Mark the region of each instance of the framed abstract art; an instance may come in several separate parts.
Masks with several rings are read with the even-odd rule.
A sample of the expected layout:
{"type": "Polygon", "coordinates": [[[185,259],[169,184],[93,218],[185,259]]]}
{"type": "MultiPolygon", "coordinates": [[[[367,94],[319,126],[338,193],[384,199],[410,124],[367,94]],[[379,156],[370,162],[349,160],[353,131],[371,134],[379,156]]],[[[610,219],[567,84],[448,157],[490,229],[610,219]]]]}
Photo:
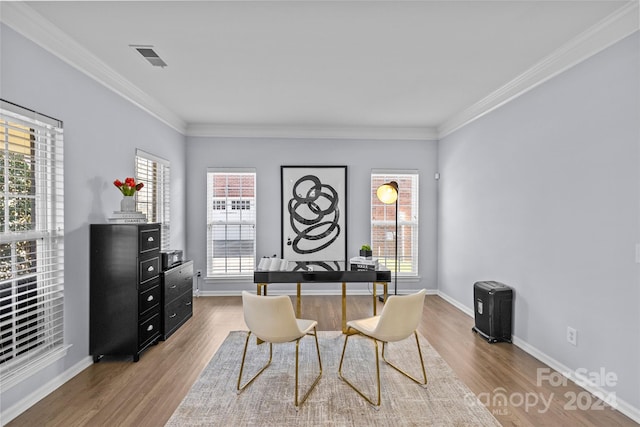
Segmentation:
{"type": "Polygon", "coordinates": [[[347,229],[346,225],[347,211],[347,166],[281,166],[281,253],[285,260],[310,263],[345,262],[347,253],[347,229]]]}

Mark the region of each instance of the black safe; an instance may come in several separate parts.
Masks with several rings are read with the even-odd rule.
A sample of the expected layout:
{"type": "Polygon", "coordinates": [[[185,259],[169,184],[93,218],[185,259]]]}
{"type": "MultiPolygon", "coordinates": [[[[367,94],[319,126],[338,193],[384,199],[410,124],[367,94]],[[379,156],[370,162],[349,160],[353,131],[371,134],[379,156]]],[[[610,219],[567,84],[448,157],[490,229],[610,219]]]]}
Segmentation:
{"type": "Polygon", "coordinates": [[[508,342],[512,342],[512,321],[513,299],[513,290],[506,285],[495,281],[481,281],[474,284],[474,308],[475,326],[471,329],[486,339],[489,343],[493,343],[501,341],[508,342]]]}

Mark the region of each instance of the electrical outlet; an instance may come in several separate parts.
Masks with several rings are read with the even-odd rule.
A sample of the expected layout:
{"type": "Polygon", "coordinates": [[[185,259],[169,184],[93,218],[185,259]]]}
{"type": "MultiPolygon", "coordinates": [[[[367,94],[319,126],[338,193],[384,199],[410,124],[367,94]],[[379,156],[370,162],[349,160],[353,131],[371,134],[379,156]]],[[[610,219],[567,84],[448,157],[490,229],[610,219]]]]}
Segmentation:
{"type": "Polygon", "coordinates": [[[201,270],[197,270],[196,273],[196,277],[200,277],[202,276],[202,272],[201,270]]]}
{"type": "Polygon", "coordinates": [[[567,329],[567,342],[575,346],[577,346],[577,330],[574,328],[568,326],[567,329]]]}

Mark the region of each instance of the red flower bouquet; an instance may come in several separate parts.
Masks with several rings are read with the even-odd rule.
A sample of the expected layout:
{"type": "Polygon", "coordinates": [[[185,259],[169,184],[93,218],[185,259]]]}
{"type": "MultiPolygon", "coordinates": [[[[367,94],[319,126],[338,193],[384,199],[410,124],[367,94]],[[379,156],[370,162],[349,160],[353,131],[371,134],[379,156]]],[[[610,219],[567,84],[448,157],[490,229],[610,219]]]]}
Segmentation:
{"type": "Polygon", "coordinates": [[[143,188],[144,184],[140,182],[136,184],[135,179],[131,177],[127,177],[124,182],[123,182],[118,179],[114,180],[114,185],[121,191],[124,196],[133,196],[137,190],[138,191],[143,188]]]}

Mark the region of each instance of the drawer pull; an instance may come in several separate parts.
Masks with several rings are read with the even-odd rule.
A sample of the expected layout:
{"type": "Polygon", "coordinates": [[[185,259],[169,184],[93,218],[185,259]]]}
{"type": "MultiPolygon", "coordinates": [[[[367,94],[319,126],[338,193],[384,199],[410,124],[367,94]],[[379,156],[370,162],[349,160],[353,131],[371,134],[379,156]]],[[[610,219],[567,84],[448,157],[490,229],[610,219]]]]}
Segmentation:
{"type": "Polygon", "coordinates": [[[170,289],[174,289],[177,288],[177,285],[174,285],[170,286],[170,289]]]}
{"type": "Polygon", "coordinates": [[[154,271],[154,267],[153,266],[149,266],[147,270],[148,272],[152,272],[154,271]]]}
{"type": "Polygon", "coordinates": [[[148,302],[150,302],[154,300],[154,296],[153,295],[149,295],[147,299],[148,302]]]}
{"type": "Polygon", "coordinates": [[[170,314],[169,318],[173,318],[177,316],[177,314],[175,313],[171,315],[170,314]]]}
{"type": "Polygon", "coordinates": [[[147,327],[147,331],[151,331],[155,328],[154,327],[152,324],[147,327]]]}
{"type": "Polygon", "coordinates": [[[190,301],[188,302],[184,305],[189,306],[193,303],[190,301]]]}
{"type": "Polygon", "coordinates": [[[154,242],[154,240],[153,236],[149,236],[147,240],[149,242],[154,242]]]}

